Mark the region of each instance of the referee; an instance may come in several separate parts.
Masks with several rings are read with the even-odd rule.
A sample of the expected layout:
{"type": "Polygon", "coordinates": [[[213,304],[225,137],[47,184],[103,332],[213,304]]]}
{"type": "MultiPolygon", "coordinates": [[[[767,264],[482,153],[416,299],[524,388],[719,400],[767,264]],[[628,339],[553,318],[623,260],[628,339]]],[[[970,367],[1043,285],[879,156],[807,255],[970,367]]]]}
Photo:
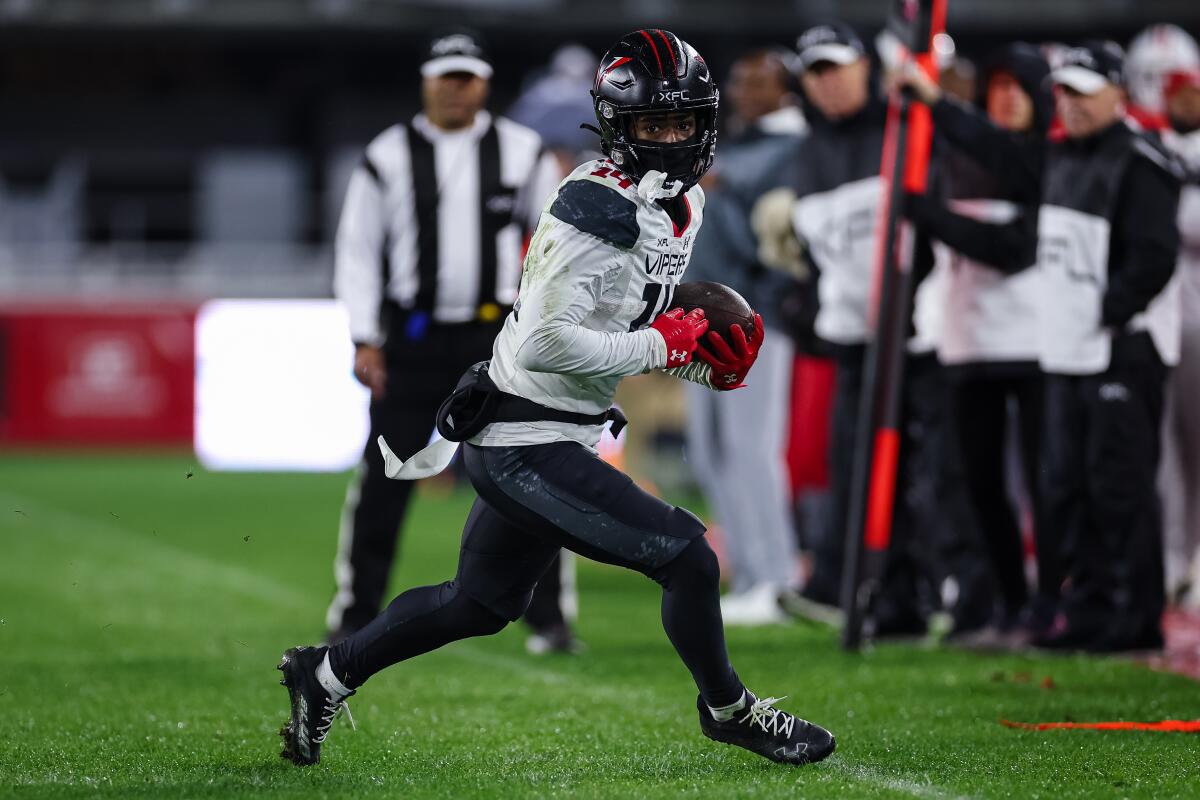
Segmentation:
{"type": "MultiPolygon", "coordinates": [[[[355,349],[354,376],[371,391],[370,433],[362,462],[349,488],[342,515],[335,569],[337,591],[326,615],[330,641],[340,641],[378,615],[414,483],[387,480],[375,439],[382,434],[398,453],[411,454],[428,444],[437,408],[469,365],[491,357],[492,343],[517,295],[524,239],[561,176],[535,132],[483,110],[493,70],[479,36],[465,29],[433,37],[422,65],[422,112],[381,132],[369,145],[350,180],[335,243],[335,295],[347,307],[355,349]]],[[[559,570],[551,568],[525,618],[535,630],[531,650],[570,649],[574,644],[559,604],[559,570]]]]}

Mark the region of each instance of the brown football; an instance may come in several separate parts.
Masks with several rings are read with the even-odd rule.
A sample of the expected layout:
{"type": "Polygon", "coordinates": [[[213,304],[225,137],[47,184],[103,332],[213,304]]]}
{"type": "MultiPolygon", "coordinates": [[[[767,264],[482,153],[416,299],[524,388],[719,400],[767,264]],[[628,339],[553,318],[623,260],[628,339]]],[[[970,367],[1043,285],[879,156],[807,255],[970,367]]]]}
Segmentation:
{"type": "MultiPolygon", "coordinates": [[[[716,282],[698,281],[681,283],[677,286],[670,306],[689,312],[696,308],[702,308],[709,323],[709,331],[716,331],[729,344],[731,326],[735,324],[741,325],[747,337],[751,337],[754,331],[754,311],[740,294],[727,286],[716,282]]],[[[700,340],[700,345],[711,352],[711,347],[706,333],[700,340]]]]}

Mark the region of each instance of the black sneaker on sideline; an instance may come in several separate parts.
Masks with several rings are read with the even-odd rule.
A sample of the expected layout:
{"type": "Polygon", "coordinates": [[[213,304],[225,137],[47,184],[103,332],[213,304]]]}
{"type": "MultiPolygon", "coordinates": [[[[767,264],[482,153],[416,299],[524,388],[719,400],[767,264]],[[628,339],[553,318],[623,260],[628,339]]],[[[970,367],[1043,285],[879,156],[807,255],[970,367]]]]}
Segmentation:
{"type": "Polygon", "coordinates": [[[288,648],[277,668],[284,676],[280,683],[287,687],[290,699],[290,719],[278,732],[285,742],[280,756],[299,766],[313,765],[319,762],[321,745],[327,736],[333,721],[340,711],[345,709],[349,718],[348,707],[343,699],[330,694],[317,680],[316,669],[323,661],[328,647],[306,647],[288,648]]]}
{"type": "Polygon", "coordinates": [[[818,762],[830,755],[836,747],[835,738],[830,732],[816,725],[774,708],[772,704],[784,698],[765,698],[760,700],[747,690],[746,705],[725,722],[717,721],[702,698],[698,697],[698,707],[702,732],[707,738],[741,747],[776,762],[798,765],[818,762]]]}

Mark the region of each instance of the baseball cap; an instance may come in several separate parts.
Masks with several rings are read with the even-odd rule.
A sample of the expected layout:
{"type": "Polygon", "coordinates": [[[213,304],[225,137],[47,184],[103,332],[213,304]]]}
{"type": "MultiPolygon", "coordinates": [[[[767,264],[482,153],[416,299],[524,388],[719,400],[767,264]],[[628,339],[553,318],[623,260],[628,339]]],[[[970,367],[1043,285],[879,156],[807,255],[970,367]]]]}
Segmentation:
{"type": "Polygon", "coordinates": [[[1053,84],[1065,86],[1081,94],[1088,95],[1095,94],[1108,85],[1121,86],[1124,82],[1124,53],[1120,46],[1110,41],[1090,41],[1078,47],[1069,48],[1062,52],[1060,64],[1050,73],[1053,84]]]}
{"type": "Polygon", "coordinates": [[[801,65],[805,70],[819,62],[825,61],[840,65],[851,64],[863,57],[866,52],[864,44],[851,27],[839,22],[835,22],[811,27],[802,33],[796,42],[801,65]]]}
{"type": "Polygon", "coordinates": [[[454,72],[467,72],[485,79],[490,79],[493,73],[482,39],[477,33],[465,29],[444,32],[433,37],[428,46],[425,59],[421,67],[421,76],[426,77],[438,77],[454,72]]]}

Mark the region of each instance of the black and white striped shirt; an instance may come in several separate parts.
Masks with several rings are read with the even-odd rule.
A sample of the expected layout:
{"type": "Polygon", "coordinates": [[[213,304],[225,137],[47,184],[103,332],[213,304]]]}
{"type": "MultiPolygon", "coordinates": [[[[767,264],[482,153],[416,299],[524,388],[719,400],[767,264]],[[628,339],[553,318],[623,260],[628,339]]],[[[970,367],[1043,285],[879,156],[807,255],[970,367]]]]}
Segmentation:
{"type": "Polygon", "coordinates": [[[397,124],[384,131],[367,146],[363,160],[351,177],[336,238],[334,290],[349,312],[352,340],[380,346],[387,335],[380,322],[381,303],[389,299],[405,309],[428,313],[436,323],[460,323],[479,319],[484,307],[509,306],[516,300],[524,235],[535,227],[542,205],[561,177],[552,155],[543,154],[538,134],[507,119],[480,112],[470,127],[454,131],[441,131],[420,114],[408,124],[397,124]]]}

